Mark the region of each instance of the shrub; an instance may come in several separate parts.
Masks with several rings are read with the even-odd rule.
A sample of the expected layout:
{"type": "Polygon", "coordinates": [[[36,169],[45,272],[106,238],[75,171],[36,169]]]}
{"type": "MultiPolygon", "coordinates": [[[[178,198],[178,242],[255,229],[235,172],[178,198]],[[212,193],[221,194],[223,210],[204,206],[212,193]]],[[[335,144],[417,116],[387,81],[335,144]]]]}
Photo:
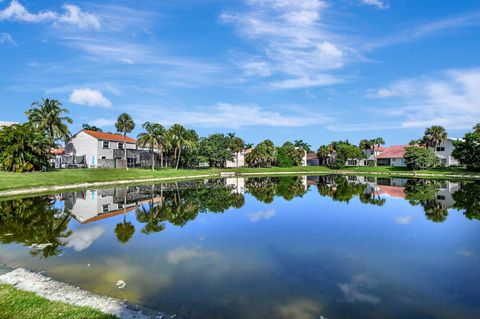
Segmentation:
{"type": "Polygon", "coordinates": [[[407,147],[405,155],[405,160],[407,167],[413,170],[418,170],[431,168],[436,167],[440,165],[440,161],[436,155],[432,150],[427,148],[411,146],[413,147],[407,147]]]}

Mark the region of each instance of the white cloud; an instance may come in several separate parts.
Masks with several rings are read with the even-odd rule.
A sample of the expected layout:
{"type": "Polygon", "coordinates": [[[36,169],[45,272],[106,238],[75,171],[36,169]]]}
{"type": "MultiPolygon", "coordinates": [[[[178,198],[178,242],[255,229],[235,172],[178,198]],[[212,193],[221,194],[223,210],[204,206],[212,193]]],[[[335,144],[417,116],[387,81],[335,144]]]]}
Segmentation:
{"type": "Polygon", "coordinates": [[[103,95],[100,91],[88,88],[84,88],[80,89],[75,89],[71,94],[69,100],[71,102],[77,104],[89,106],[91,107],[96,106],[107,108],[111,107],[112,105],[111,101],[103,95]]]}
{"type": "Polygon", "coordinates": [[[480,69],[458,69],[445,71],[438,74],[400,81],[375,91],[376,93],[370,94],[371,97],[384,98],[396,97],[401,99],[400,106],[383,110],[385,115],[401,118],[400,126],[404,128],[421,128],[433,125],[441,125],[451,129],[469,129],[480,120],[480,69]]]}
{"type": "Polygon", "coordinates": [[[94,15],[90,13],[83,12],[77,5],[66,4],[63,6],[66,11],[63,15],[59,16],[58,21],[69,24],[74,25],[82,29],[86,29],[90,28],[90,27],[94,29],[99,30],[101,26],[99,19],[94,15]]]}
{"type": "Polygon", "coordinates": [[[84,228],[74,231],[72,235],[68,238],[68,242],[65,247],[73,248],[75,251],[80,252],[90,247],[93,243],[97,239],[102,236],[105,231],[104,227],[98,226],[94,226],[89,228],[84,228]]]}
{"type": "Polygon", "coordinates": [[[268,220],[276,215],[276,211],[272,209],[270,209],[270,210],[254,212],[252,213],[248,213],[247,216],[250,221],[254,223],[263,220],[268,220]]]}
{"type": "Polygon", "coordinates": [[[361,291],[372,285],[372,282],[369,277],[364,275],[360,274],[359,275],[355,275],[350,283],[341,283],[338,285],[341,291],[344,295],[345,299],[348,303],[354,303],[358,302],[363,303],[368,303],[377,304],[382,300],[377,296],[361,291]]]}
{"type": "Polygon", "coordinates": [[[62,23],[76,26],[82,29],[86,29],[91,27],[95,29],[100,29],[100,23],[97,17],[92,14],[83,12],[78,6],[67,4],[63,6],[66,12],[62,14],[52,11],[41,11],[37,13],[30,13],[21,3],[16,0],[12,0],[9,6],[0,11],[0,21],[6,20],[11,21],[15,21],[37,23],[39,22],[50,21],[57,23],[62,23]]]}
{"type": "Polygon", "coordinates": [[[266,0],[248,0],[249,11],[242,13],[224,13],[220,16],[223,22],[233,24],[239,34],[254,42],[261,53],[261,60],[256,55],[253,60],[261,62],[243,67],[247,75],[265,77],[280,74],[287,78],[283,82],[273,83],[273,87],[280,89],[287,89],[329,85],[340,81],[326,81],[322,79],[334,77],[327,72],[343,67],[353,54],[354,50],[345,45],[340,36],[327,30],[327,23],[323,17],[327,5],[325,1],[317,0],[282,1],[266,0]],[[252,73],[252,69],[261,71],[252,73]]]}
{"type": "Polygon", "coordinates": [[[5,33],[3,32],[1,33],[0,34],[0,44],[4,44],[8,43],[14,45],[16,45],[16,43],[12,37],[9,33],[5,33]]]}
{"type": "Polygon", "coordinates": [[[386,9],[388,7],[383,1],[379,0],[362,0],[360,1],[364,4],[378,7],[380,9],[386,9]]]}
{"type": "Polygon", "coordinates": [[[132,110],[142,110],[139,122],[146,121],[153,117],[157,117],[161,119],[162,124],[169,125],[176,123],[180,123],[183,125],[188,125],[204,127],[227,128],[238,128],[256,126],[287,127],[301,127],[331,122],[330,118],[320,113],[304,111],[297,109],[286,112],[274,111],[264,109],[256,105],[238,105],[226,103],[219,103],[210,107],[205,107],[200,111],[183,111],[181,110],[175,111],[170,108],[164,109],[153,108],[149,106],[131,106],[132,110]]]}

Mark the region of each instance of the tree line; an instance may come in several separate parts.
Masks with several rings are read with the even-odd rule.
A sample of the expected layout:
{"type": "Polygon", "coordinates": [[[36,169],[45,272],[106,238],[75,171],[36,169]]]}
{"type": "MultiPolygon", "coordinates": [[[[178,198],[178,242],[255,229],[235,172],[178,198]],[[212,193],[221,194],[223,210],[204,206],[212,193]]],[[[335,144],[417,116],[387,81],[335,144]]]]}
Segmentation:
{"type": "MultiPolygon", "coordinates": [[[[146,122],[141,125],[143,132],[138,135],[138,145],[149,150],[152,158],[151,165],[155,169],[155,153],[159,154],[159,167],[194,168],[203,163],[208,163],[209,167],[223,168],[228,161],[235,162],[238,167],[240,152],[249,149],[245,157],[245,165],[252,167],[269,167],[273,166],[288,167],[303,165],[305,152],[312,153],[311,146],[302,140],[288,141],[278,147],[270,140],[264,140],[252,148],[253,144],[248,144],[241,138],[232,133],[217,133],[201,138],[195,130],[186,128],[179,124],[173,124],[169,129],[156,122],[146,122]]],[[[48,98],[34,104],[25,112],[27,123],[7,126],[0,129],[0,170],[17,172],[34,171],[47,167],[53,149],[68,141],[72,137],[68,127],[73,121],[68,115],[68,110],[57,100],[48,98]]],[[[379,137],[373,139],[362,139],[358,145],[351,144],[348,140],[342,141],[335,141],[319,147],[316,153],[321,165],[326,165],[335,168],[343,168],[349,159],[360,160],[367,160],[367,151],[372,149],[373,160],[367,165],[377,166],[377,149],[386,144],[383,138],[379,137]]],[[[447,131],[441,126],[433,126],[426,129],[423,138],[411,141],[405,156],[406,165],[411,169],[425,169],[441,166],[435,148],[447,140],[447,131]]],[[[480,170],[480,123],[462,139],[454,142],[455,149],[452,155],[470,170],[480,170]]],[[[125,137],[135,129],[136,124],[129,114],[121,113],[115,124],[115,129],[125,137]]],[[[83,123],[82,128],[87,130],[102,131],[99,127],[83,123]]],[[[125,147],[124,160],[127,156],[127,151],[125,147]]]]}

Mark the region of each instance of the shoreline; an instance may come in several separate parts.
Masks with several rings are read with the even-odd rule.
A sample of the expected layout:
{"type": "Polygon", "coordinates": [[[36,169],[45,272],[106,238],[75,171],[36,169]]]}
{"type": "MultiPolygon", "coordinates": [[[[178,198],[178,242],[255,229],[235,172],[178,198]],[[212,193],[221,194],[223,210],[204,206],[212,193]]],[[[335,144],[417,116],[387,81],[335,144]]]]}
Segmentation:
{"type": "Polygon", "coordinates": [[[9,269],[3,269],[4,273],[0,275],[0,284],[4,284],[9,285],[21,291],[34,293],[38,296],[53,302],[62,302],[73,306],[82,307],[87,307],[101,312],[107,314],[115,316],[121,319],[139,319],[162,318],[171,318],[172,314],[147,308],[140,310],[132,309],[134,305],[128,303],[108,296],[100,295],[60,281],[55,280],[41,273],[33,272],[23,268],[9,269]]]}
{"type": "Polygon", "coordinates": [[[146,178],[131,179],[91,182],[75,183],[62,185],[46,186],[41,186],[16,188],[0,191],[0,198],[49,193],[60,191],[75,190],[95,188],[105,188],[109,186],[124,185],[134,185],[160,182],[183,181],[208,178],[230,178],[234,177],[267,176],[298,175],[348,175],[386,177],[411,178],[424,178],[466,180],[476,180],[480,179],[480,174],[429,173],[405,172],[358,171],[348,170],[303,170],[268,171],[254,172],[243,172],[234,170],[221,170],[212,173],[193,175],[146,178]],[[230,173],[227,175],[222,175],[226,173],[230,173]]]}

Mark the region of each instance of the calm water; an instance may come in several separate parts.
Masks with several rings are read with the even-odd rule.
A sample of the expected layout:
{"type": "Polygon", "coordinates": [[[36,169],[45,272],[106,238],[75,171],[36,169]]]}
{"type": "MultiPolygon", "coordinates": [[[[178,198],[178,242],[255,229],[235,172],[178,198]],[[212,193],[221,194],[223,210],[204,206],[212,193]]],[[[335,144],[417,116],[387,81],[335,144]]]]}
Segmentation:
{"type": "Polygon", "coordinates": [[[11,267],[25,267],[37,271],[45,271],[54,278],[97,292],[180,315],[185,318],[285,318],[302,319],[317,318],[480,318],[480,182],[445,182],[417,180],[325,176],[321,177],[237,178],[75,192],[0,202],[0,262],[11,267]],[[115,285],[120,279],[126,283],[124,288],[115,285]]]}

